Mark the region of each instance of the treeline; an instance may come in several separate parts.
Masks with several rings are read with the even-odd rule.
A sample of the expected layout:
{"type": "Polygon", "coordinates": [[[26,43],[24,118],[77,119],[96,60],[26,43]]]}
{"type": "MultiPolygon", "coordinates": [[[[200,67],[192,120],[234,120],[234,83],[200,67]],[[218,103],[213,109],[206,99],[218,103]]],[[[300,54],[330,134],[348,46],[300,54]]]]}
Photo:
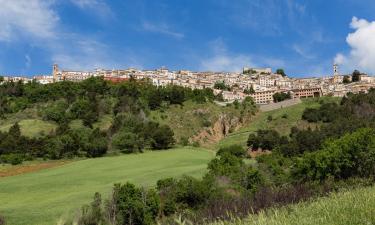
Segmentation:
{"type": "Polygon", "coordinates": [[[72,82],[66,81],[43,85],[36,82],[22,83],[24,82],[7,82],[0,85],[0,102],[1,108],[0,115],[3,116],[7,113],[14,113],[31,106],[36,103],[42,103],[51,101],[64,100],[70,105],[76,102],[78,105],[91,103],[91,109],[98,105],[98,101],[105,97],[109,97],[116,98],[118,105],[118,110],[124,110],[125,106],[130,107],[130,103],[136,103],[135,110],[138,107],[144,109],[156,109],[161,107],[165,104],[181,104],[188,100],[192,100],[196,102],[203,103],[207,101],[212,101],[215,97],[211,89],[206,89],[200,90],[196,89],[192,89],[174,85],[170,85],[165,87],[159,87],[152,85],[149,80],[138,81],[131,79],[127,82],[115,84],[105,81],[101,77],[87,79],[81,82],[72,82]]]}
{"type": "MultiPolygon", "coordinates": [[[[190,177],[185,177],[178,179],[171,178],[158,181],[156,189],[142,189],[128,183],[124,185],[115,185],[112,197],[103,204],[91,204],[91,206],[84,206],[75,219],[80,225],[93,224],[171,224],[191,222],[191,224],[204,224],[208,222],[222,219],[229,220],[233,217],[245,217],[250,213],[255,213],[268,208],[281,206],[302,201],[344,188],[372,185],[375,177],[375,91],[371,89],[368,94],[349,95],[341,100],[340,104],[322,102],[321,106],[316,109],[306,109],[303,115],[303,119],[314,122],[317,129],[302,129],[292,128],[289,136],[283,136],[273,130],[261,130],[249,136],[248,145],[253,150],[270,150],[272,154],[264,154],[256,158],[256,165],[247,161],[248,152],[240,146],[233,146],[221,148],[214,159],[208,163],[208,172],[201,180],[190,177]]],[[[94,202],[101,202],[97,193],[94,202]]]]}
{"type": "Polygon", "coordinates": [[[157,150],[170,148],[175,143],[174,134],[170,127],[149,120],[147,116],[151,110],[164,109],[174,104],[183,105],[184,102],[189,100],[200,103],[211,101],[215,98],[212,89],[195,90],[173,85],[162,87],[153,86],[148,80],[137,81],[132,79],[127,82],[112,84],[99,77],[89,79],[78,83],[65,81],[46,85],[42,85],[35,82],[26,83],[18,82],[7,82],[0,85],[0,118],[5,118],[9,115],[30,108],[37,108],[39,113],[44,120],[54,122],[59,126],[55,131],[38,138],[31,138],[23,136],[17,123],[7,132],[0,133],[0,161],[16,164],[26,159],[43,158],[57,159],[76,156],[97,157],[104,155],[108,151],[120,151],[125,153],[142,152],[145,148],[157,150]],[[114,118],[110,129],[106,132],[93,128],[93,124],[103,115],[109,115],[114,118]],[[70,123],[74,120],[81,120],[85,127],[78,129],[71,128],[70,123]]]}

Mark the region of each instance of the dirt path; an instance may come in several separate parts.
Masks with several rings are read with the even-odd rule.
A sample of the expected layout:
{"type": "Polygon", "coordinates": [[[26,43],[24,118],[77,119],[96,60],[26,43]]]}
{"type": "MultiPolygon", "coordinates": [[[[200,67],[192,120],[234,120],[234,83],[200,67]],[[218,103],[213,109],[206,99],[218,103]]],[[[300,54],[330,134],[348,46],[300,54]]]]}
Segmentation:
{"type": "Polygon", "coordinates": [[[28,164],[22,165],[12,166],[2,169],[0,169],[0,178],[5,177],[18,175],[26,173],[34,172],[45,169],[56,167],[69,163],[69,161],[52,161],[50,162],[45,162],[32,164],[28,164]]]}

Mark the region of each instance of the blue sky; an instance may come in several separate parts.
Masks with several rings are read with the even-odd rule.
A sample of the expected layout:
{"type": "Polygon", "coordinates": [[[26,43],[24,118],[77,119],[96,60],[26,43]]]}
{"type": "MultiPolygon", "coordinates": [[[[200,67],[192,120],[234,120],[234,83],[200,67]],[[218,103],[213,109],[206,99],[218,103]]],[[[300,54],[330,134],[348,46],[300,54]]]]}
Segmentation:
{"type": "Polygon", "coordinates": [[[331,74],[333,61],[339,63],[344,74],[355,69],[375,74],[375,1],[369,0],[141,0],[0,0],[0,74],[23,74],[30,75],[51,73],[52,63],[57,63],[64,69],[124,68],[133,67],[144,69],[153,69],[165,66],[173,70],[186,69],[190,70],[239,71],[243,66],[260,67],[284,68],[289,75],[298,77],[331,74]]]}

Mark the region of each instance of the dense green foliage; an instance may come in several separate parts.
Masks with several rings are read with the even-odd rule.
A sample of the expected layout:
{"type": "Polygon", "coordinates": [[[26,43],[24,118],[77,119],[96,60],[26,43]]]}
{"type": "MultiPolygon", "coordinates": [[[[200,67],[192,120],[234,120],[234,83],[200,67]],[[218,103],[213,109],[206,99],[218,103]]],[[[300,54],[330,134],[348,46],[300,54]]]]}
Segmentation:
{"type": "Polygon", "coordinates": [[[284,69],[277,69],[276,72],[276,74],[282,75],[283,77],[287,76],[284,71],[284,69]]]}
{"type": "Polygon", "coordinates": [[[215,89],[230,91],[231,89],[232,88],[223,81],[219,81],[215,83],[214,86],[215,89]]]}
{"type": "Polygon", "coordinates": [[[283,92],[279,93],[275,93],[273,96],[273,99],[275,103],[283,101],[289,99],[291,99],[291,95],[290,92],[285,93],[283,92]]]}
{"type": "Polygon", "coordinates": [[[297,179],[306,180],[324,180],[330,177],[337,179],[346,179],[350,177],[373,177],[375,174],[375,129],[364,128],[350,134],[348,134],[339,139],[326,142],[323,148],[317,151],[309,153],[305,153],[297,162],[297,164],[293,174],[297,179]]]}
{"type": "Polygon", "coordinates": [[[171,148],[175,144],[174,133],[168,125],[161,125],[156,122],[152,122],[147,116],[150,111],[168,107],[172,105],[181,105],[188,100],[200,103],[211,101],[215,98],[211,89],[196,90],[172,85],[164,87],[156,87],[146,80],[139,81],[133,80],[117,84],[112,84],[99,77],[88,79],[79,83],[65,81],[46,85],[39,84],[35,82],[26,83],[18,82],[5,82],[0,85],[0,119],[29,108],[36,108],[43,119],[57,124],[58,128],[54,131],[36,138],[29,138],[24,136],[19,132],[14,134],[15,130],[10,128],[9,132],[0,133],[0,153],[2,161],[15,163],[20,162],[24,159],[31,159],[37,157],[57,159],[78,156],[98,157],[104,154],[109,150],[114,151],[118,150],[125,153],[140,152],[145,148],[158,150],[171,148]],[[93,129],[93,125],[104,115],[108,115],[114,118],[110,129],[106,132],[93,129]],[[79,119],[85,127],[81,128],[73,128],[68,124],[79,119]]]}

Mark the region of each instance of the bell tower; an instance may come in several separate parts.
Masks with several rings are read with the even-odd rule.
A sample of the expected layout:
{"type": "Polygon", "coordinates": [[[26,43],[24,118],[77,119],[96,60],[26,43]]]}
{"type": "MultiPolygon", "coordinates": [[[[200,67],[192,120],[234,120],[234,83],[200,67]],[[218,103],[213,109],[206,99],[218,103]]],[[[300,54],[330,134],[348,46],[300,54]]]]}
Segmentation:
{"type": "Polygon", "coordinates": [[[339,65],[335,64],[333,66],[333,83],[341,83],[342,81],[341,79],[340,81],[339,69],[338,71],[338,66],[339,65]]]}
{"type": "Polygon", "coordinates": [[[339,75],[338,69],[338,65],[336,64],[333,65],[333,70],[334,74],[332,75],[337,76],[339,75]]]}
{"type": "Polygon", "coordinates": [[[54,82],[57,82],[59,80],[58,77],[58,64],[54,64],[53,66],[53,70],[52,73],[54,82]]]}

